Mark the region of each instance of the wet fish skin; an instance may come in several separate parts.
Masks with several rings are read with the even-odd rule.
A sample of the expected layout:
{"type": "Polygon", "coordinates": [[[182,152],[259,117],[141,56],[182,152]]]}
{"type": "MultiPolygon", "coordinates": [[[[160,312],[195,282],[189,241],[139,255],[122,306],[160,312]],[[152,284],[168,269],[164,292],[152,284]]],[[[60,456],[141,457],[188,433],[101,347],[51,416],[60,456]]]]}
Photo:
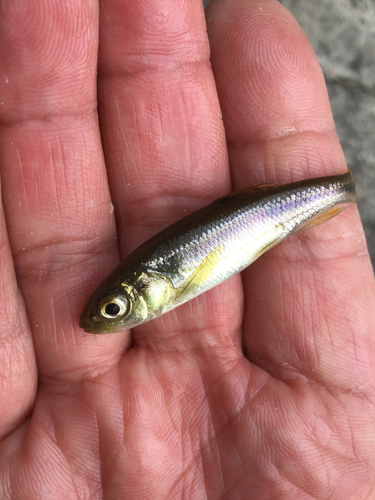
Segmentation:
{"type": "Polygon", "coordinates": [[[285,185],[263,188],[255,187],[224,196],[168,227],[143,244],[122,261],[115,269],[99,286],[88,301],[80,317],[80,327],[90,333],[107,333],[120,331],[131,328],[157,317],[210,289],[249,266],[257,258],[289,235],[321,223],[338,214],[348,203],[356,202],[357,198],[352,174],[349,170],[346,174],[307,180],[285,185]]]}

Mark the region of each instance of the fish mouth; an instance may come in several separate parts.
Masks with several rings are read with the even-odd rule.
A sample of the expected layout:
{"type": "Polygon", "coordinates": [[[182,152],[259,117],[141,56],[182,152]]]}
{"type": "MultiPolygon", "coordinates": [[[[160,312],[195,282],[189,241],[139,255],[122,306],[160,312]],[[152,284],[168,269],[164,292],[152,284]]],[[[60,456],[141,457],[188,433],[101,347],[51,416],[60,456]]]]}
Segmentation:
{"type": "Polygon", "coordinates": [[[93,329],[88,327],[84,326],[80,323],[80,325],[79,325],[81,329],[82,329],[87,333],[95,334],[96,333],[100,333],[93,329]]]}
{"type": "Polygon", "coordinates": [[[102,334],[122,332],[127,330],[127,328],[122,326],[117,325],[111,325],[107,323],[102,324],[96,320],[95,316],[88,316],[84,311],[81,316],[79,322],[79,327],[87,333],[96,334],[102,334]]]}
{"type": "Polygon", "coordinates": [[[79,322],[79,327],[88,333],[105,333],[101,331],[100,326],[96,323],[95,319],[96,318],[91,315],[85,310],[81,314],[79,322]]]}

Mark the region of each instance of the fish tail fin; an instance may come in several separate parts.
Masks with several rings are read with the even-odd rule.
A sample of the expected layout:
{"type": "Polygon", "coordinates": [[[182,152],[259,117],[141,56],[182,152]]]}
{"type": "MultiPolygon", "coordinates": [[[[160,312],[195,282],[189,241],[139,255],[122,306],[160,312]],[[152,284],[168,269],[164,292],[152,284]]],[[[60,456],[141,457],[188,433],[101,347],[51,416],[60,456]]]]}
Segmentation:
{"type": "Polygon", "coordinates": [[[356,190],[355,183],[352,172],[348,169],[348,171],[344,174],[340,176],[337,176],[337,180],[344,185],[345,185],[345,192],[346,196],[344,202],[345,203],[353,203],[357,202],[357,195],[356,190]]]}

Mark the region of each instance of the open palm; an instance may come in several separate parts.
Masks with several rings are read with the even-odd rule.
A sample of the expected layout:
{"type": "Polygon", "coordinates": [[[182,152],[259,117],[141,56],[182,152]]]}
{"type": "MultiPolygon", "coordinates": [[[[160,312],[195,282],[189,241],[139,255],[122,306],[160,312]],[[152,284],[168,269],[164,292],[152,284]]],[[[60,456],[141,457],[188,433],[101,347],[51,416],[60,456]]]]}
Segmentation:
{"type": "Polygon", "coordinates": [[[374,280],[356,207],[351,205],[340,217],[280,244],[240,275],[170,313],[129,332],[97,337],[79,330],[78,317],[91,292],[120,259],[162,228],[227,192],[261,181],[289,181],[344,172],[346,168],[333,123],[323,77],[310,45],[289,13],[274,0],[216,0],[207,12],[212,68],[201,0],[101,0],[34,0],[0,1],[0,145],[3,212],[1,216],[0,413],[0,498],[13,500],[104,499],[350,499],[375,498],[375,394],[374,280]]]}

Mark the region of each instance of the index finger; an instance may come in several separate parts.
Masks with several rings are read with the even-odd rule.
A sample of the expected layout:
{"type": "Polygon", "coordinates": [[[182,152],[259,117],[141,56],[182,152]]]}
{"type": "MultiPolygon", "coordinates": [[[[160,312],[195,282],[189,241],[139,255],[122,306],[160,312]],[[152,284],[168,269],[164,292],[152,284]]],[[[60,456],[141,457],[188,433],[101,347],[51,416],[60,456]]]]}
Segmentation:
{"type": "Polygon", "coordinates": [[[7,77],[0,80],[1,102],[1,122],[0,133],[2,189],[7,226],[19,284],[24,297],[33,337],[40,377],[44,382],[81,376],[87,370],[111,363],[120,341],[114,337],[105,340],[86,335],[78,328],[79,309],[85,298],[84,287],[89,285],[87,278],[100,269],[110,269],[111,263],[118,257],[113,214],[110,214],[110,198],[100,140],[96,103],[96,76],[98,28],[98,9],[96,0],[38,1],[30,2],[1,2],[1,72],[7,77]]]}

